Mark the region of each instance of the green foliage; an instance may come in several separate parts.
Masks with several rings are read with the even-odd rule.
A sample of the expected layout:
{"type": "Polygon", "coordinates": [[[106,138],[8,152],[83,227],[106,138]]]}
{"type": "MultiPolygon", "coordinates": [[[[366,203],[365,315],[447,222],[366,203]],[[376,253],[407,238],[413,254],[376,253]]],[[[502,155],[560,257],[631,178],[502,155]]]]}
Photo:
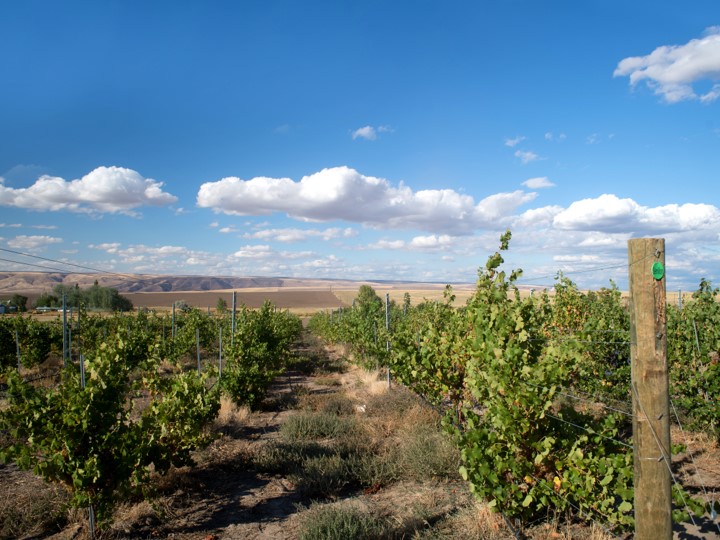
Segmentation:
{"type": "MultiPolygon", "coordinates": [[[[450,424],[459,443],[464,464],[460,472],[470,483],[473,491],[495,508],[509,515],[530,519],[545,513],[550,509],[565,510],[572,506],[603,521],[628,525],[632,523],[632,455],[612,439],[618,438],[618,429],[611,415],[602,424],[591,417],[555,405],[558,388],[576,377],[582,351],[573,343],[556,343],[545,336],[543,327],[537,324],[535,306],[531,300],[522,301],[514,283],[521,271],[512,271],[508,277],[500,268],[503,258],[499,252],[492,256],[479,276],[476,293],[468,305],[467,316],[472,324],[472,352],[466,370],[465,387],[469,394],[463,405],[463,416],[450,424]],[[572,415],[571,423],[583,427],[578,431],[567,420],[572,415]]],[[[507,249],[510,233],[501,237],[501,251],[507,249]]]]}
{"type": "Polygon", "coordinates": [[[290,355],[290,346],[299,335],[302,329],[302,324],[299,318],[285,311],[276,311],[272,304],[266,301],[259,310],[251,310],[243,308],[239,316],[240,322],[230,345],[230,331],[225,334],[224,351],[225,362],[222,370],[221,386],[234,402],[256,408],[263,399],[272,380],[284,370],[290,355]]]}
{"type": "Polygon", "coordinates": [[[333,506],[319,505],[311,507],[302,514],[300,519],[299,536],[300,540],[333,540],[338,539],[373,540],[387,536],[388,528],[384,521],[362,510],[349,506],[331,505],[333,506]]]}
{"type": "Polygon", "coordinates": [[[85,384],[82,388],[80,371],[72,364],[64,371],[60,385],[52,390],[38,389],[24,382],[15,371],[8,374],[9,406],[0,415],[0,428],[9,432],[11,442],[0,454],[1,462],[15,461],[20,468],[33,470],[47,481],[62,483],[71,494],[71,505],[78,507],[93,505],[101,522],[107,519],[118,495],[147,488],[152,470],[162,473],[172,467],[190,463],[190,451],[209,442],[204,426],[214,418],[219,407],[218,392],[206,390],[205,380],[185,374],[161,380],[157,374],[157,357],[151,353],[141,360],[133,357],[133,345],[119,337],[113,337],[86,359],[85,384]],[[141,411],[134,412],[134,397],[149,396],[151,405],[141,411]]]}
{"type": "Polygon", "coordinates": [[[113,288],[99,286],[96,281],[94,285],[86,289],[81,289],[78,285],[70,286],[59,284],[54,287],[52,294],[42,293],[35,302],[35,307],[62,307],[62,300],[64,294],[66,297],[66,307],[78,308],[82,305],[88,309],[96,309],[125,312],[133,310],[133,305],[129,299],[119,294],[117,290],[113,288]]]}
{"type": "Polygon", "coordinates": [[[675,404],[683,414],[683,418],[691,429],[709,431],[720,441],[720,409],[717,405],[720,401],[720,304],[717,299],[719,290],[713,287],[709,281],[703,279],[691,300],[685,303],[681,310],[674,306],[669,306],[667,311],[668,345],[668,361],[670,365],[671,391],[675,404]]]}
{"type": "MultiPolygon", "coordinates": [[[[368,329],[380,318],[380,306],[366,288],[358,296],[354,308],[332,316],[321,314],[312,319],[310,328],[328,340],[347,344],[357,361],[370,353],[391,366],[393,377],[447,411],[445,426],[453,433],[464,463],[460,471],[476,494],[507,515],[529,520],[554,512],[578,510],[585,516],[625,529],[633,524],[633,467],[631,450],[623,443],[631,429],[624,416],[614,414],[598,416],[581,401],[566,398],[573,394],[629,401],[630,357],[630,324],[628,310],[616,285],[585,293],[560,273],[552,296],[546,293],[522,300],[515,284],[522,271],[505,272],[502,267],[511,236],[509,231],[500,238],[500,250],[491,256],[479,273],[476,292],[464,308],[453,309],[452,289],[446,289],[445,301],[391,309],[391,331],[378,337],[391,340],[391,353],[384,357],[368,329]]],[[[695,353],[687,343],[692,326],[677,326],[671,312],[668,333],[684,333],[685,350],[676,354],[706,376],[701,382],[674,383],[688,399],[682,407],[697,407],[699,423],[717,420],[715,384],[718,345],[716,292],[706,282],[696,296],[697,305],[684,310],[686,319],[692,315],[705,340],[695,353]]]]}
{"type": "Polygon", "coordinates": [[[28,297],[15,293],[10,299],[0,301],[0,304],[12,307],[15,311],[20,312],[25,312],[27,308],[28,297]]]}

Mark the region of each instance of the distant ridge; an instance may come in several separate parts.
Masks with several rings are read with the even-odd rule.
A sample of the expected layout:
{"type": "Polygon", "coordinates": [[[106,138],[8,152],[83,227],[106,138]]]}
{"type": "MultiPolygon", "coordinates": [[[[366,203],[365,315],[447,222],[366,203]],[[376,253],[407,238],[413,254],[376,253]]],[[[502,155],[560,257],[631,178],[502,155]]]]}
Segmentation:
{"type": "MultiPolygon", "coordinates": [[[[54,287],[59,284],[84,288],[90,287],[97,281],[100,286],[116,288],[120,293],[145,293],[196,291],[211,291],[260,288],[313,288],[317,289],[348,288],[356,289],[363,284],[375,285],[384,287],[420,285],[420,282],[380,280],[371,281],[363,280],[304,279],[277,277],[229,277],[113,274],[20,272],[0,272],[0,294],[5,296],[17,293],[36,297],[43,292],[51,292],[54,287]]],[[[446,284],[434,283],[421,283],[425,288],[441,288],[446,284]]]]}

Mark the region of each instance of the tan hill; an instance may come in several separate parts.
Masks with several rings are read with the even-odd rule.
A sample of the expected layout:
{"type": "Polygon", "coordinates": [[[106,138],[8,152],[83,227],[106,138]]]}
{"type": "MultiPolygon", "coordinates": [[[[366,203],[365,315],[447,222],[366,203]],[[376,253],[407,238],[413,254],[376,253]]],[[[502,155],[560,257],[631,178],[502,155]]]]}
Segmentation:
{"type": "Polygon", "coordinates": [[[444,284],[390,281],[365,281],[271,277],[228,277],[114,274],[60,273],[26,272],[0,272],[0,295],[6,296],[18,293],[35,297],[43,292],[51,292],[57,284],[87,288],[97,282],[100,286],[116,288],[120,293],[141,293],[222,291],[246,289],[266,289],[309,288],[321,290],[356,290],[364,283],[380,289],[435,290],[444,288],[444,284]]]}

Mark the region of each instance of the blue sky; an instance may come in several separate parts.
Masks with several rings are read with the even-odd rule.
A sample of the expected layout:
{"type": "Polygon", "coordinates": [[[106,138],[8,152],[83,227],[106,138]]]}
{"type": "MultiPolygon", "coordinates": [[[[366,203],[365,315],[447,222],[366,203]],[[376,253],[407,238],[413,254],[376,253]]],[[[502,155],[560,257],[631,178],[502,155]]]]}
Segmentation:
{"type": "Polygon", "coordinates": [[[21,2],[0,1],[0,249],[0,270],[41,270],[15,260],[71,271],[78,268],[19,255],[11,251],[117,272],[472,282],[505,228],[514,232],[506,265],[524,270],[526,282],[549,287],[560,270],[585,288],[627,283],[627,239],[653,235],[666,238],[668,288],[695,289],[703,276],[720,286],[720,5],[716,2],[572,1],[434,2],[425,1],[45,2],[21,2]]]}

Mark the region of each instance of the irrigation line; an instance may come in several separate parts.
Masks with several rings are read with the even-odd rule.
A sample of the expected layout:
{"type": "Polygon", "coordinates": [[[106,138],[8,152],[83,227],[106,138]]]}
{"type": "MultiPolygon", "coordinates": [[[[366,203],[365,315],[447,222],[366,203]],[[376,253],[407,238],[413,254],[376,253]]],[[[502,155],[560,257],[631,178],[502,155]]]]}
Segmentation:
{"type": "MultiPolygon", "coordinates": [[[[688,453],[690,456],[692,464],[695,470],[701,487],[707,501],[709,498],[708,493],[704,484],[699,474],[698,466],[696,464],[693,452],[689,449],[688,439],[679,418],[677,410],[671,398],[670,402],[682,435],[688,449],[688,453]]],[[[720,525],[714,518],[713,520],[718,531],[720,534],[720,525]]],[[[713,510],[714,508],[714,500],[713,502],[713,510]]]]}
{"type": "Polygon", "coordinates": [[[693,525],[697,527],[693,514],[688,505],[682,492],[681,487],[672,471],[671,462],[671,455],[669,449],[665,449],[662,444],[649,417],[644,408],[635,384],[633,383],[631,386],[635,394],[636,400],[643,415],[644,415],[654,439],[661,453],[661,458],[665,463],[674,485],[679,489],[679,493],[686,511],[687,511],[693,525]]]}
{"type": "Polygon", "coordinates": [[[585,431],[592,435],[596,435],[607,440],[611,441],[631,449],[633,449],[633,446],[625,442],[609,437],[603,435],[594,430],[592,430],[586,426],[582,426],[568,421],[561,418],[553,415],[546,412],[545,416],[549,417],[574,427],[585,431]]]}

